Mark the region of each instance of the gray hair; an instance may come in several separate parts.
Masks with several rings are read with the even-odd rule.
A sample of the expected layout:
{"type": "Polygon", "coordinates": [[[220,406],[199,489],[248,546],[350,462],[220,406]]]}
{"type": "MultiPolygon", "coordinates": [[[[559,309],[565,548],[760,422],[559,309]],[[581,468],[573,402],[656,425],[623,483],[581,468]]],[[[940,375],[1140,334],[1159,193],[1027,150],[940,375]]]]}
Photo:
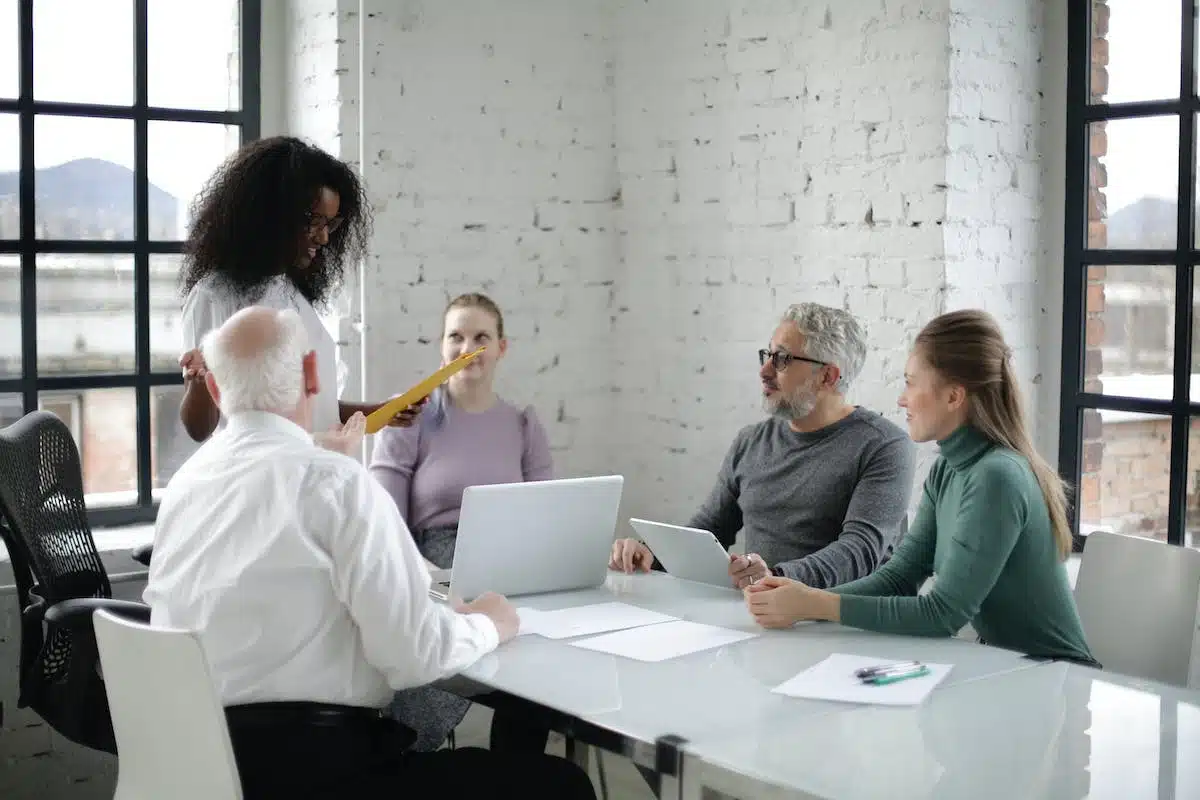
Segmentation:
{"type": "Polygon", "coordinates": [[[866,356],[865,332],[855,317],[846,311],[814,303],[800,303],[789,306],[783,316],[783,321],[793,323],[805,338],[804,356],[838,366],[840,375],[836,390],[844,395],[861,372],[866,356]]]}
{"type": "Polygon", "coordinates": [[[302,361],[309,351],[307,332],[300,316],[294,309],[276,311],[273,319],[274,329],[254,352],[240,352],[226,325],[211,331],[203,338],[201,348],[206,364],[216,380],[220,393],[219,411],[225,416],[242,411],[268,411],[278,413],[292,413],[304,396],[302,361]]]}

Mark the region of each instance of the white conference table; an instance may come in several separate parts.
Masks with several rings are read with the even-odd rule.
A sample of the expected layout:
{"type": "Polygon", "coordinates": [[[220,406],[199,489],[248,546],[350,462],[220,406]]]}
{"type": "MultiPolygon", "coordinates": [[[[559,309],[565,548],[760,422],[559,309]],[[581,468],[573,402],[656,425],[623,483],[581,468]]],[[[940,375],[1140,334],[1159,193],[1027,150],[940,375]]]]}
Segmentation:
{"type": "Polygon", "coordinates": [[[792,698],[772,693],[770,689],[835,652],[873,656],[885,661],[914,659],[955,665],[937,692],[1014,672],[1031,671],[1040,664],[1021,655],[959,639],[925,639],[876,634],[826,623],[803,624],[787,631],[764,631],[751,621],[740,592],[678,580],[663,573],[629,575],[610,573],[603,587],[592,590],[513,598],[514,605],[546,610],[616,600],[692,621],[759,633],[758,637],[719,648],[652,663],[571,647],[566,640],[549,640],[536,635],[522,635],[464,671],[445,686],[491,704],[481,693],[491,691],[552,714],[554,727],[582,741],[628,756],[638,764],[671,774],[683,751],[707,755],[734,743],[758,741],[767,731],[787,731],[784,738],[797,749],[824,737],[832,721],[858,707],[839,703],[792,698]]]}
{"type": "Polygon", "coordinates": [[[729,793],[744,800],[784,797],[861,800],[885,797],[900,800],[1140,800],[1144,798],[1191,800],[1200,797],[1200,693],[1065,663],[1044,663],[1033,669],[1009,672],[937,689],[921,706],[902,708],[852,706],[821,719],[816,727],[800,716],[768,726],[749,726],[739,733],[687,743],[683,760],[681,798],[701,798],[701,788],[729,793]]]}

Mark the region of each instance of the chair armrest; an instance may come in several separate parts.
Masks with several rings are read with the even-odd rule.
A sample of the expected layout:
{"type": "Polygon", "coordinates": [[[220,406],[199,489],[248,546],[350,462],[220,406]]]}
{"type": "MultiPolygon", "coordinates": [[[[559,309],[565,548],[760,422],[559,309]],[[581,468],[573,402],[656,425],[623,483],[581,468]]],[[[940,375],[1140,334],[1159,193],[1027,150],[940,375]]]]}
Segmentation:
{"type": "Polygon", "coordinates": [[[131,553],[131,558],[135,561],[143,565],[148,567],[150,564],[153,546],[152,544],[145,544],[134,549],[131,553]]]}
{"type": "Polygon", "coordinates": [[[94,610],[104,609],[138,622],[150,623],[150,606],[138,602],[104,598],[79,598],[59,602],[47,609],[43,618],[49,624],[62,626],[68,629],[75,629],[81,627],[91,628],[94,610]]]}

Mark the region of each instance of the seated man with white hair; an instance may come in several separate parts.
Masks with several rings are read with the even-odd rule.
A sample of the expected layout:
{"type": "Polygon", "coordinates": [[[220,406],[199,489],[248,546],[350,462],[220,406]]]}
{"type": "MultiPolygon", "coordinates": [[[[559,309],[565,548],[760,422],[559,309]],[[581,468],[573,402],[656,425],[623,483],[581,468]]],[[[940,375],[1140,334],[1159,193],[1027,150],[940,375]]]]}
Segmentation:
{"type": "MultiPolygon", "coordinates": [[[[866,361],[866,343],[862,328],[849,312],[812,303],[789,306],[773,335],[768,348],[759,351],[761,389],[769,418],[741,429],[729,450],[708,499],[686,525],[711,531],[728,549],[743,530],[746,556],[730,556],[731,583],[740,588],[771,573],[825,589],[867,576],[875,570],[898,539],[906,514],[915,468],[914,444],[903,430],[874,412],[847,403],[845,395],[866,361]]],[[[627,571],[651,569],[656,563],[650,550],[635,538],[615,541],[610,567],[627,571]]]]}
{"type": "MultiPolygon", "coordinates": [[[[588,775],[568,761],[541,755],[499,755],[477,747],[424,753],[407,752],[413,733],[382,712],[396,691],[422,685],[461,670],[517,633],[518,615],[505,598],[489,593],[454,610],[429,599],[430,576],[393,501],[357,460],[314,444],[311,432],[314,399],[320,390],[316,360],[297,312],[251,307],[236,313],[202,343],[208,389],[228,423],[183,465],[165,490],[156,523],[154,551],[144,598],[152,609],[152,625],[198,630],[227,719],[246,798],[322,798],[444,795],[450,798],[524,793],[531,786],[558,798],[595,798],[588,775]]],[[[362,437],[361,418],[344,435],[362,437]]]]}

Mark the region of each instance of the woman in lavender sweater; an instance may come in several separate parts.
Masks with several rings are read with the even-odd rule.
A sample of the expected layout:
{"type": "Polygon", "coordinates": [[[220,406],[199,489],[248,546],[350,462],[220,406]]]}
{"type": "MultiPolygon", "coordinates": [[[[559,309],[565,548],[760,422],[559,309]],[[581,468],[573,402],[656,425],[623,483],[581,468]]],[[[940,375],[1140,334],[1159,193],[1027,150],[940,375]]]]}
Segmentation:
{"type": "MultiPolygon", "coordinates": [[[[475,293],[462,295],[451,301],[444,312],[441,351],[443,364],[482,346],[487,349],[436,393],[417,423],[409,428],[386,428],[377,435],[369,470],[394,499],[423,557],[441,569],[452,566],[462,495],[467,486],[551,479],[552,463],[547,436],[531,405],[521,410],[498,397],[494,389],[495,370],[508,349],[501,310],[488,296],[475,293]]],[[[398,692],[392,707],[393,717],[418,731],[417,750],[435,750],[463,717],[471,702],[430,687],[398,692]]],[[[505,724],[501,714],[493,726],[494,741],[505,724]]]]}

